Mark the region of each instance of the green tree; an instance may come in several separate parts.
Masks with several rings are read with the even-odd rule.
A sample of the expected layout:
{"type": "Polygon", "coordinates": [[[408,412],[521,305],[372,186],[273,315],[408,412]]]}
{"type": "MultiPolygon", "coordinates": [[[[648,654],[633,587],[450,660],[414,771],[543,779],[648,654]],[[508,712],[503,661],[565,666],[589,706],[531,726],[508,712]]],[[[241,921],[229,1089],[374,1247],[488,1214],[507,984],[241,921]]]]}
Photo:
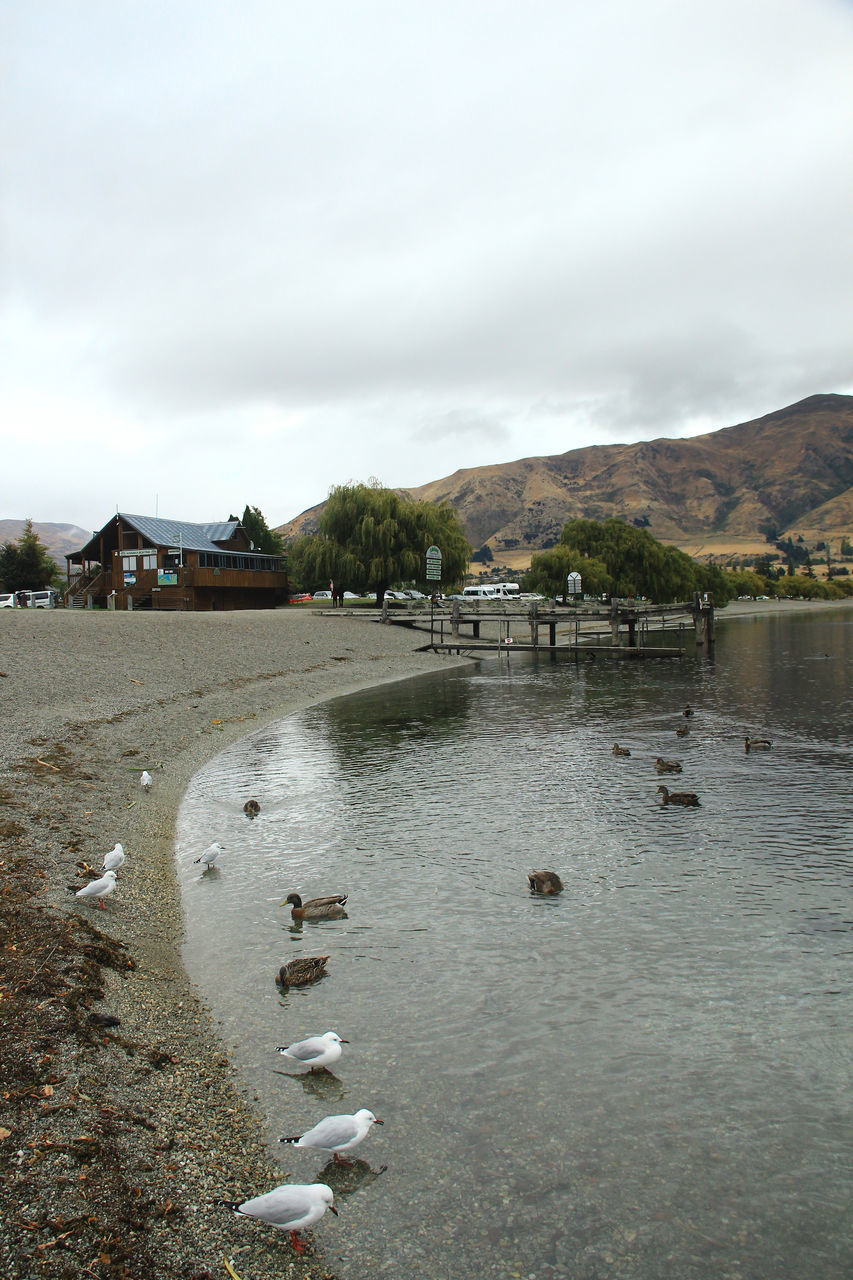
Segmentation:
{"type": "Polygon", "coordinates": [[[17,543],[5,542],[0,550],[0,582],[5,591],[41,590],[53,584],[59,585],[61,581],[57,564],[50,556],[34,529],[32,520],[28,518],[17,543]]]}
{"type": "Polygon", "coordinates": [[[581,519],[571,521],[563,528],[561,544],[603,563],[610,578],[612,593],[620,597],[644,596],[658,603],[690,599],[694,591],[713,591],[718,603],[724,603],[731,598],[732,590],[723,571],[717,566],[699,564],[677,548],[660,543],[644,529],[639,529],[613,517],[603,522],[581,519]]]}
{"type": "Polygon", "coordinates": [[[532,555],[530,571],[521,579],[523,591],[538,592],[551,597],[566,597],[568,575],[572,572],[581,573],[582,589],[585,594],[598,595],[612,590],[612,580],[603,561],[583,555],[570,546],[560,544],[552,548],[532,555]]]}
{"type": "Polygon", "coordinates": [[[318,535],[302,537],[289,546],[289,564],[294,577],[306,588],[331,581],[356,592],[375,590],[379,604],[387,588],[397,583],[414,583],[427,587],[425,553],[430,545],[438,545],[442,552],[442,581],[445,585],[461,582],[472,553],[457,512],[449,503],[414,502],[372,480],[369,484],[353,484],[334,487],[318,523],[318,535]]]}
{"type": "Polygon", "coordinates": [[[244,510],[241,522],[256,550],[261,554],[274,555],[282,555],[284,551],[283,540],[279,533],[269,528],[261,511],[257,506],[251,506],[247,504],[244,510]]]}

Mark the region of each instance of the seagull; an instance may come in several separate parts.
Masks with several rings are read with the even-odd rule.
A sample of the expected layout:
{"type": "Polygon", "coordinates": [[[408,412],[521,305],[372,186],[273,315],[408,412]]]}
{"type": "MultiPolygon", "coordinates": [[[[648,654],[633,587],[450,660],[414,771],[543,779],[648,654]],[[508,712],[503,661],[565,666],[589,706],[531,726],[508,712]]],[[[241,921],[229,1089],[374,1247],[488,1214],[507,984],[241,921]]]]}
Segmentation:
{"type": "Polygon", "coordinates": [[[205,871],[213,866],[223,851],[221,846],[216,841],[206,848],[200,857],[194,860],[194,864],[205,863],[205,871]]]}
{"type": "Polygon", "coordinates": [[[144,770],[141,775],[140,782],[143,789],[146,793],[150,792],[153,783],[153,779],[147,770],[144,770]]]}
{"type": "Polygon", "coordinates": [[[347,1114],[327,1116],[303,1135],[298,1137],[283,1137],[278,1140],[282,1143],[291,1144],[300,1147],[334,1153],[334,1160],[339,1163],[346,1163],[341,1161],[339,1153],[351,1150],[363,1141],[374,1124],[384,1124],[370,1110],[361,1109],[353,1114],[347,1114]]]}
{"type": "Polygon", "coordinates": [[[298,1237],[297,1232],[312,1225],[320,1219],[327,1209],[337,1216],[333,1203],[334,1197],[332,1189],[325,1183],[308,1184],[283,1184],[262,1195],[242,1201],[217,1200],[213,1203],[230,1209],[237,1214],[257,1219],[281,1230],[290,1230],[292,1246],[297,1253],[305,1252],[305,1245],[298,1237]]]}
{"type": "Polygon", "coordinates": [[[301,1065],[308,1065],[312,1071],[320,1067],[326,1067],[338,1060],[342,1053],[341,1045],[349,1042],[341,1039],[334,1031],[329,1031],[321,1036],[313,1036],[288,1046],[278,1046],[277,1051],[283,1056],[301,1065]]]}
{"type": "Polygon", "coordinates": [[[105,906],[103,899],[114,891],[116,887],[116,875],[114,870],[107,870],[101,879],[90,882],[82,888],[76,891],[75,896],[83,898],[97,897],[101,908],[105,906]]]}
{"type": "Polygon", "coordinates": [[[113,849],[104,855],[103,866],[105,871],[110,870],[115,871],[123,865],[126,859],[121,843],[116,843],[113,849]]]}

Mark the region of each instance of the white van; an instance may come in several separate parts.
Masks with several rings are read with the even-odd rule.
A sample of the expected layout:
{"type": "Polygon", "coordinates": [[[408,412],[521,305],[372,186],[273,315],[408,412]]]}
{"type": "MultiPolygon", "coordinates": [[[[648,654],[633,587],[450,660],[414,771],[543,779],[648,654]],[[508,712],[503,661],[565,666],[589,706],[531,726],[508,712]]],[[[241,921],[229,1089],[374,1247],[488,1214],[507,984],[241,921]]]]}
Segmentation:
{"type": "Polygon", "coordinates": [[[0,608],[13,608],[17,607],[16,599],[14,593],[0,593],[0,608]]]}
{"type": "Polygon", "coordinates": [[[29,603],[31,608],[38,608],[51,609],[56,607],[56,592],[52,589],[47,589],[43,590],[29,591],[29,603]]]}
{"type": "Polygon", "coordinates": [[[519,583],[515,582],[500,582],[491,584],[495,592],[497,598],[508,600],[518,600],[521,596],[519,583]]]}
{"type": "Polygon", "coordinates": [[[463,588],[462,596],[463,600],[492,600],[497,599],[495,589],[491,584],[486,586],[468,586],[463,588]]]}

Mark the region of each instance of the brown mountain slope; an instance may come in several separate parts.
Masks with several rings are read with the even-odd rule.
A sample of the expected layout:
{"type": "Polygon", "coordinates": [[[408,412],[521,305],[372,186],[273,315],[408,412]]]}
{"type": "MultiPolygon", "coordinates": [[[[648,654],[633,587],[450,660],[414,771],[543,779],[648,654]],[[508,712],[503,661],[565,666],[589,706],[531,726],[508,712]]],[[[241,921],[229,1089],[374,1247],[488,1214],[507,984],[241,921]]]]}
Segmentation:
{"type": "MultiPolygon", "coordinates": [[[[65,556],[79,549],[92,535],[91,530],[84,530],[76,525],[33,521],[33,528],[50,555],[56,562],[61,571],[65,572],[65,556]]],[[[23,531],[25,521],[16,519],[1,519],[0,524],[0,543],[15,542],[19,539],[23,531]]]]}
{"type": "MultiPolygon", "coordinates": [[[[733,538],[759,537],[764,522],[772,522],[781,530],[820,527],[829,535],[851,530],[846,515],[853,505],[853,396],[817,395],[758,419],[690,439],[662,439],[630,445],[593,446],[553,456],[527,458],[511,463],[461,470],[446,478],[405,491],[416,499],[451,502],[459,512],[474,547],[488,542],[494,550],[536,550],[554,543],[568,519],[620,517],[645,525],[655,537],[678,543],[721,534],[733,538]]],[[[285,536],[315,528],[322,504],[281,528],[285,536]]]]}

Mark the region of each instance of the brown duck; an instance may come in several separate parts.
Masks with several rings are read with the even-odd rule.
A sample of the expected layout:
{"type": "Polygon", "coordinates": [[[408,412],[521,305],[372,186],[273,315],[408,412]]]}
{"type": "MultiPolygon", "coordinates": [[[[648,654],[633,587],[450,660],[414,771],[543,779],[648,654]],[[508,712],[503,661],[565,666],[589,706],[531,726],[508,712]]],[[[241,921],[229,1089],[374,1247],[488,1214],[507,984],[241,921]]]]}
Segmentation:
{"type": "Polygon", "coordinates": [[[695,793],[681,792],[670,792],[665,785],[661,785],[656,789],[662,796],[662,805],[674,804],[689,807],[698,807],[700,803],[698,798],[695,793]]]}
{"type": "Polygon", "coordinates": [[[528,881],[530,889],[540,894],[556,894],[562,892],[563,886],[562,881],[556,872],[543,870],[528,872],[528,881]]]}
{"type": "Polygon", "coordinates": [[[346,916],[345,906],[348,896],[347,894],[332,895],[311,899],[304,902],[298,893],[291,893],[281,905],[291,905],[291,915],[294,921],[311,920],[334,919],[346,916]]]}
{"type": "Polygon", "coordinates": [[[310,984],[325,976],[325,968],[329,955],[299,958],[281,965],[278,977],[278,981],[281,986],[301,986],[310,984]]]}
{"type": "Polygon", "coordinates": [[[680,762],[665,759],[659,756],[656,760],[656,768],[659,773],[671,772],[672,773],[682,773],[682,766],[680,762]]]}

